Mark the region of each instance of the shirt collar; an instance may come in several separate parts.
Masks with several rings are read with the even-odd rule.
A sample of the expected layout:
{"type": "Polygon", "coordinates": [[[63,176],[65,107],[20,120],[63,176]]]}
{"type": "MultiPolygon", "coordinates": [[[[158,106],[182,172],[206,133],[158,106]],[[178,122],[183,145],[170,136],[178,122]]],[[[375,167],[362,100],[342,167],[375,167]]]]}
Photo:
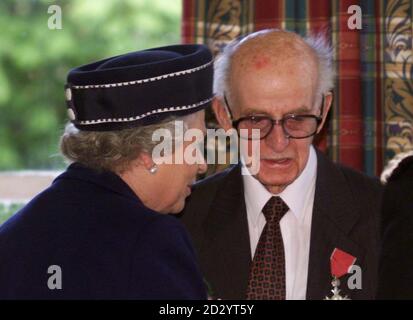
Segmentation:
{"type": "MultiPolygon", "coordinates": [[[[292,183],[284,189],[281,193],[276,195],[281,197],[283,201],[287,204],[289,208],[298,219],[301,218],[309,195],[311,194],[311,190],[315,187],[315,183],[317,170],[317,157],[313,146],[310,146],[309,158],[304,169],[298,178],[292,183]]],[[[242,164],[242,174],[245,193],[246,206],[248,213],[253,215],[253,221],[256,223],[263,208],[270,198],[275,195],[269,192],[254,176],[250,175],[247,168],[242,164]]]]}
{"type": "Polygon", "coordinates": [[[247,214],[251,217],[254,224],[257,225],[259,216],[263,208],[268,201],[273,195],[253,176],[249,172],[247,168],[242,163],[242,175],[244,187],[244,194],[247,212],[247,214]]]}

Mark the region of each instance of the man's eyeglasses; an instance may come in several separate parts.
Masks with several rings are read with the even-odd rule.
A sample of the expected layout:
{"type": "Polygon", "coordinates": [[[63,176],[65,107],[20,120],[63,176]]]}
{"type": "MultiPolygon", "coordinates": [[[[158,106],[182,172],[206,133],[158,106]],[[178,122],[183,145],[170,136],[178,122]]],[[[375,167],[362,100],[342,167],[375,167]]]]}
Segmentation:
{"type": "MultiPolygon", "coordinates": [[[[274,125],[280,125],[283,129],[286,138],[301,139],[310,137],[316,134],[318,128],[322,121],[324,102],[324,94],[323,96],[320,116],[308,114],[298,115],[292,114],[284,116],[282,119],[272,119],[271,117],[263,115],[254,115],[242,117],[231,122],[233,126],[237,131],[241,138],[246,138],[249,140],[260,140],[266,138],[273,129],[274,125]],[[254,129],[259,131],[259,135],[254,135],[254,129]]],[[[224,98],[232,119],[232,116],[228,102],[225,93],[224,98]]]]}

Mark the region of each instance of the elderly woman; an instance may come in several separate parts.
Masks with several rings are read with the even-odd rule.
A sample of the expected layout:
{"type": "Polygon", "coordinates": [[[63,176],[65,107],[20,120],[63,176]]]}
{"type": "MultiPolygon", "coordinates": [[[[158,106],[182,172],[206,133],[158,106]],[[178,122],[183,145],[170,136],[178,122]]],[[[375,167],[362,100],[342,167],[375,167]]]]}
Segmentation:
{"type": "MultiPolygon", "coordinates": [[[[186,232],[179,221],[167,213],[177,213],[181,211],[197,174],[207,169],[201,159],[194,164],[182,163],[161,163],[151,153],[159,142],[153,136],[157,129],[167,129],[174,133],[176,120],[182,121],[184,130],[194,128],[205,131],[204,110],[212,99],[212,56],[204,46],[192,45],[178,45],[130,53],[78,67],[69,73],[66,94],[70,121],[61,139],[61,152],[71,163],[65,172],[55,179],[52,185],[36,197],[0,228],[0,299],[205,299],[206,292],[193,249],[186,232]]],[[[172,154],[184,153],[191,141],[173,144],[172,154]]]]}

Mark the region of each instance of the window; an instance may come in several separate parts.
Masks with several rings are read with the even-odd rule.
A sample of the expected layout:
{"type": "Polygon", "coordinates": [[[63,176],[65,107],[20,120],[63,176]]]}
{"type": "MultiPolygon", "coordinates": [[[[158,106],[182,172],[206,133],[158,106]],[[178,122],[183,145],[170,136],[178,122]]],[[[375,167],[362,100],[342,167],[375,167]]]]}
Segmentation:
{"type": "Polygon", "coordinates": [[[23,0],[1,0],[0,5],[0,27],[2,31],[0,53],[0,224],[4,216],[15,210],[14,201],[25,202],[49,184],[57,173],[65,168],[65,164],[58,150],[58,141],[67,120],[64,96],[64,86],[67,73],[73,67],[111,56],[141,49],[178,43],[180,42],[180,25],[182,5],[180,0],[104,0],[67,0],[63,1],[23,0]]]}

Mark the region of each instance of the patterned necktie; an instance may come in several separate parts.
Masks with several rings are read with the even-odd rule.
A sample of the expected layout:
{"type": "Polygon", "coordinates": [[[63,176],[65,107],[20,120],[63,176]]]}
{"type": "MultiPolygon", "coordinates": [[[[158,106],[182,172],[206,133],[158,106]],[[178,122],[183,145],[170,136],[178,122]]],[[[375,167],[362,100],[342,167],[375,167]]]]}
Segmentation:
{"type": "Polygon", "coordinates": [[[263,213],[266,219],[266,224],[261,234],[254,256],[251,266],[248,288],[247,289],[247,299],[252,300],[285,300],[286,291],[285,276],[285,261],[284,248],[280,225],[280,220],[289,209],[288,207],[280,197],[272,197],[263,208],[263,213]]]}

